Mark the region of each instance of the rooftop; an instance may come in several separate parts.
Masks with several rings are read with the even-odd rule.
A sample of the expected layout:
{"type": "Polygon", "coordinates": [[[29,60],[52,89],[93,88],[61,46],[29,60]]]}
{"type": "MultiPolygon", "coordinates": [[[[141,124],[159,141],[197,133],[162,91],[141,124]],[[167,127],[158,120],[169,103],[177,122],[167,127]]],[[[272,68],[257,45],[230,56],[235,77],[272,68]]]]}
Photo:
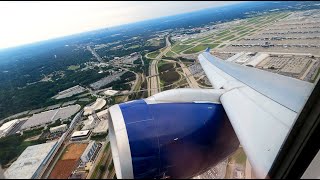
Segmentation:
{"type": "Polygon", "coordinates": [[[50,128],[50,131],[57,130],[55,129],[63,128],[67,127],[67,124],[62,124],[62,125],[50,128]]]}
{"type": "Polygon", "coordinates": [[[93,133],[100,133],[107,132],[108,128],[108,121],[106,120],[101,120],[98,125],[94,128],[93,133]]]}
{"type": "Polygon", "coordinates": [[[93,105],[85,107],[84,110],[84,115],[88,115],[94,113],[92,112],[100,109],[104,107],[106,103],[106,100],[101,98],[97,98],[95,103],[93,105]]]}
{"type": "Polygon", "coordinates": [[[19,122],[19,119],[16,119],[5,123],[0,127],[0,131],[6,131],[7,130],[12,126],[18,122],[19,122]]]}
{"type": "Polygon", "coordinates": [[[52,142],[31,146],[30,146],[23,151],[23,152],[15,162],[6,170],[4,174],[7,180],[8,179],[29,179],[33,178],[34,173],[37,171],[41,164],[48,155],[51,150],[56,143],[56,141],[52,142]]]}
{"type": "Polygon", "coordinates": [[[75,131],[72,135],[71,137],[84,136],[88,134],[89,132],[89,130],[86,130],[82,131],[75,131]]]}
{"type": "Polygon", "coordinates": [[[53,122],[59,119],[66,119],[70,117],[74,114],[80,110],[81,106],[77,104],[76,105],[72,105],[57,109],[43,112],[36,114],[35,114],[25,122],[21,128],[21,129],[25,129],[39,125],[43,125],[44,124],[53,122]]]}
{"type": "Polygon", "coordinates": [[[108,91],[104,91],[104,94],[111,96],[116,94],[119,92],[115,90],[106,90],[108,91]]]}

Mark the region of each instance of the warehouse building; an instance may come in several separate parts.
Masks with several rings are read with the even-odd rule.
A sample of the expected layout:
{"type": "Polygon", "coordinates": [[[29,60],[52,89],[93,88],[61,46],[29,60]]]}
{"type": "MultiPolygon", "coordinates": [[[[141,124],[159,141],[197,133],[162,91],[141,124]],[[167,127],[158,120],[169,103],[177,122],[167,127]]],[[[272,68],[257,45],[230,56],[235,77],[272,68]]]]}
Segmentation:
{"type": "Polygon", "coordinates": [[[67,124],[62,124],[62,125],[50,128],[50,133],[52,133],[63,132],[67,130],[68,128],[67,124]]]}
{"type": "Polygon", "coordinates": [[[15,126],[15,125],[19,123],[20,121],[19,119],[15,119],[17,120],[13,120],[5,123],[0,127],[0,138],[5,137],[15,126]]]}
{"type": "Polygon", "coordinates": [[[36,114],[32,114],[34,115],[28,119],[22,126],[20,129],[23,130],[35,129],[36,128],[44,127],[55,122],[55,121],[59,119],[62,120],[70,118],[73,115],[80,110],[81,106],[77,104],[76,105],[72,105],[65,107],[47,111],[36,114]]]}
{"type": "Polygon", "coordinates": [[[80,130],[87,130],[95,128],[99,123],[100,122],[99,118],[96,117],[96,118],[92,116],[90,116],[89,115],[88,120],[83,121],[83,125],[84,125],[82,129],[80,130]]]}
{"type": "Polygon", "coordinates": [[[17,160],[13,162],[11,166],[5,171],[4,175],[6,179],[32,179],[39,178],[44,167],[48,162],[48,161],[52,155],[56,147],[57,141],[53,141],[53,142],[46,143],[32,146],[30,146],[23,151],[23,153],[19,156],[17,160]]]}
{"type": "Polygon", "coordinates": [[[80,158],[83,163],[86,163],[90,161],[96,152],[98,148],[98,144],[94,141],[91,141],[88,145],[87,147],[80,158]]]}
{"type": "Polygon", "coordinates": [[[89,106],[84,107],[84,114],[82,115],[90,115],[95,111],[102,109],[105,105],[106,104],[106,100],[102,98],[97,98],[94,104],[93,104],[89,106]]]}

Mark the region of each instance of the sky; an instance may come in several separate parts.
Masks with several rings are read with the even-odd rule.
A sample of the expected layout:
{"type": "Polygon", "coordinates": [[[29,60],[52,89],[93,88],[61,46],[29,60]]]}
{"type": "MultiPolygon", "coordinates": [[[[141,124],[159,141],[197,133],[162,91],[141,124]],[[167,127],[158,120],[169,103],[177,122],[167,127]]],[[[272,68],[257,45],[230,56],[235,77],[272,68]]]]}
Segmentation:
{"type": "Polygon", "coordinates": [[[154,1],[77,1],[28,1],[0,1],[0,48],[6,48],[54,38],[89,31],[106,27],[110,27],[159,17],[184,13],[211,7],[215,7],[238,3],[242,1],[154,1]]]}

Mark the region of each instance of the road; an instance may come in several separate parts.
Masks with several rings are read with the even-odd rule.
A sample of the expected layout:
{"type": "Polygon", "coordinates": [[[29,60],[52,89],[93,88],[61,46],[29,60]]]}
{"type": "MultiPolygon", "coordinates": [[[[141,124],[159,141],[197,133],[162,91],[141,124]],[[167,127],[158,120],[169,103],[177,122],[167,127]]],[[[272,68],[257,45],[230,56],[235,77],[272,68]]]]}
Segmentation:
{"type": "Polygon", "coordinates": [[[167,52],[171,50],[171,44],[169,40],[169,34],[166,38],[166,48],[161,52],[159,54],[152,62],[150,65],[149,70],[149,75],[150,77],[148,85],[149,92],[148,90],[148,95],[151,96],[155,94],[156,94],[161,91],[160,84],[160,79],[158,75],[157,77],[158,72],[158,68],[157,65],[159,61],[167,52]]]}
{"type": "MultiPolygon", "coordinates": [[[[126,68],[120,67],[120,68],[125,70],[128,71],[129,71],[135,74],[136,76],[135,82],[133,86],[132,86],[129,94],[131,94],[136,88],[136,87],[138,84],[140,77],[141,76],[137,73],[126,68]]],[[[125,103],[128,99],[128,96],[126,96],[126,99],[125,97],[124,101],[125,103]]]]}
{"type": "Polygon", "coordinates": [[[96,58],[99,62],[103,62],[102,58],[96,53],[96,51],[89,46],[87,46],[87,48],[96,58]]]}
{"type": "Polygon", "coordinates": [[[191,73],[187,66],[183,63],[180,60],[180,63],[179,63],[186,77],[186,79],[188,82],[190,87],[193,88],[200,88],[194,77],[191,73]]]}
{"type": "Polygon", "coordinates": [[[192,74],[188,68],[183,62],[179,61],[168,60],[164,60],[164,61],[176,63],[180,63],[178,64],[180,65],[185,77],[186,77],[186,79],[188,83],[191,88],[200,88],[199,85],[192,74]]]}

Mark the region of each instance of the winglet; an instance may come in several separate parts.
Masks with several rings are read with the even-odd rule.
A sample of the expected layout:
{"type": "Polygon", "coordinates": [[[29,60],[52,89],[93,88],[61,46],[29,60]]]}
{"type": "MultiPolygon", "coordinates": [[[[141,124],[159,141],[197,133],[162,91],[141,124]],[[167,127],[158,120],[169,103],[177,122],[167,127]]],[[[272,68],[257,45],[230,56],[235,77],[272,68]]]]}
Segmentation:
{"type": "Polygon", "coordinates": [[[210,48],[208,46],[205,51],[206,52],[210,52],[210,48]]]}

